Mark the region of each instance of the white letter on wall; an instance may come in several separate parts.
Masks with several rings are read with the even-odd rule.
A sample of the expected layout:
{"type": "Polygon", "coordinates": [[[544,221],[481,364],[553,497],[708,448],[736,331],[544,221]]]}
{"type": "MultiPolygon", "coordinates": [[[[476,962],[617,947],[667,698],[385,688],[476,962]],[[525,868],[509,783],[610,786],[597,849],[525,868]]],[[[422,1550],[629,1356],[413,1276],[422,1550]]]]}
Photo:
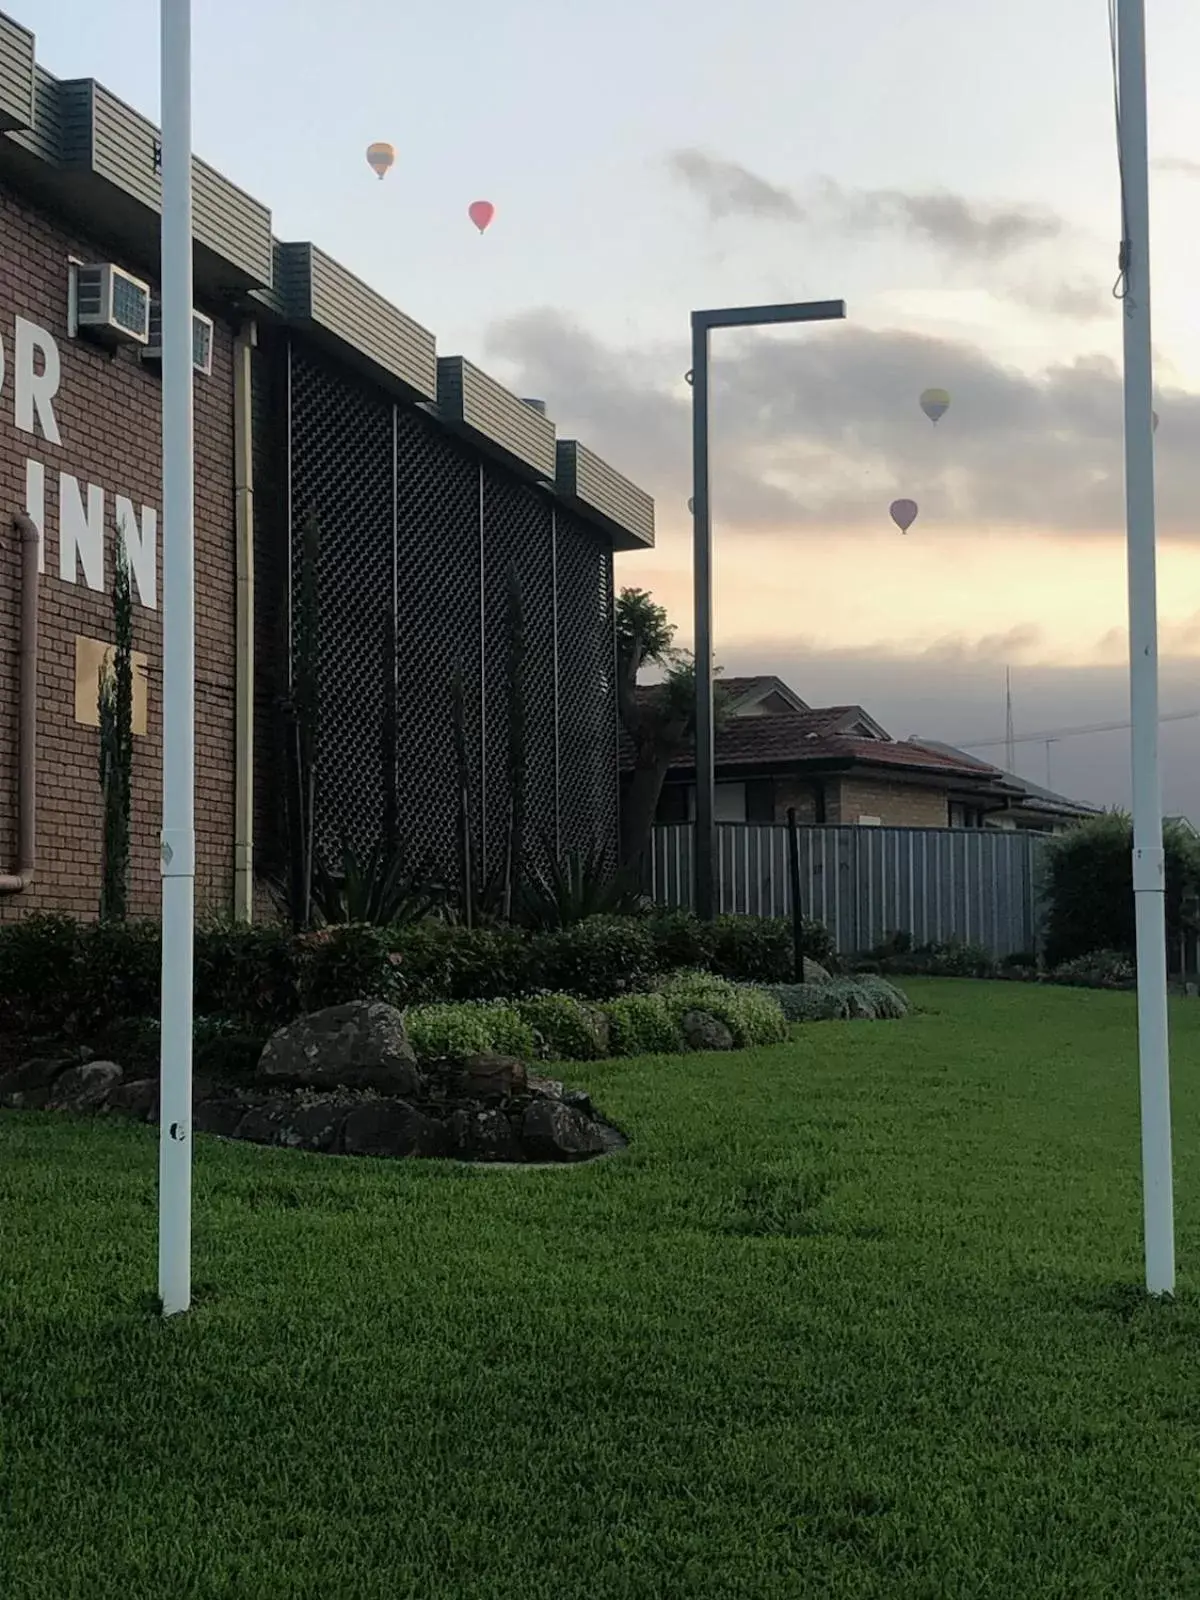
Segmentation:
{"type": "Polygon", "coordinates": [[[62,445],[52,403],[59,389],[61,378],[60,357],[54,340],[48,332],[28,320],[18,316],[15,322],[15,417],[17,428],[30,433],[35,433],[35,416],[47,441],[56,445],[62,445]],[[35,352],[40,352],[44,368],[40,374],[35,371],[34,360],[35,352]]]}
{"type": "Polygon", "coordinates": [[[45,573],[45,476],[44,467],[41,462],[31,458],[26,461],[26,512],[37,528],[39,536],[39,573],[45,573]]]}
{"type": "Polygon", "coordinates": [[[118,532],[123,538],[132,576],[141,604],[149,609],[156,609],[156,546],[157,516],[154,508],[142,506],[140,524],[135,514],[132,502],[125,497],[116,496],[116,523],[118,532]]]}
{"type": "Polygon", "coordinates": [[[59,505],[60,577],[72,583],[77,582],[77,557],[82,566],[85,581],[94,590],[102,591],[104,586],[104,490],[89,483],[87,487],[87,509],[85,514],[78,481],[71,475],[59,473],[59,505]]]}

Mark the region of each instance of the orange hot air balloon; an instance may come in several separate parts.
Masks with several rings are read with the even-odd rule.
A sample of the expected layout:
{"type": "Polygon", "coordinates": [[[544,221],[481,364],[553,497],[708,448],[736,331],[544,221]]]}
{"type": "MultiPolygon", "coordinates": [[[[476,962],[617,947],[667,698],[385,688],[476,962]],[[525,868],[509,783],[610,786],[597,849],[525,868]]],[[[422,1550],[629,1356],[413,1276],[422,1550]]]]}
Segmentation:
{"type": "Polygon", "coordinates": [[[368,148],[366,154],[368,163],[379,179],[383,179],[394,164],[396,155],[394,146],[385,142],[374,142],[368,148]]]}
{"type": "Polygon", "coordinates": [[[485,200],[475,200],[468,208],[468,216],[481,234],[485,231],[492,221],[495,214],[495,207],[492,202],[485,200]]]}

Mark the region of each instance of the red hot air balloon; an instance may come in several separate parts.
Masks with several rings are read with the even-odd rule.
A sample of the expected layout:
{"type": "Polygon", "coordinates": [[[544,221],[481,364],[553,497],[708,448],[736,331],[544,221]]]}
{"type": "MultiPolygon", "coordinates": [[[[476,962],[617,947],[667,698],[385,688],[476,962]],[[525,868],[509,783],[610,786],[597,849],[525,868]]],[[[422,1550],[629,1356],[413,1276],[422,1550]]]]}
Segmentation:
{"type": "Polygon", "coordinates": [[[487,229],[493,219],[495,212],[495,207],[492,202],[485,200],[475,200],[468,208],[468,216],[481,234],[487,229]]]}
{"type": "Polygon", "coordinates": [[[394,146],[389,143],[380,141],[371,144],[367,149],[366,156],[368,163],[379,179],[383,180],[395,161],[396,152],[394,146]]]}
{"type": "Polygon", "coordinates": [[[890,515],[902,533],[906,533],[916,519],[918,512],[918,507],[916,502],[910,499],[898,499],[890,505],[890,515]]]}

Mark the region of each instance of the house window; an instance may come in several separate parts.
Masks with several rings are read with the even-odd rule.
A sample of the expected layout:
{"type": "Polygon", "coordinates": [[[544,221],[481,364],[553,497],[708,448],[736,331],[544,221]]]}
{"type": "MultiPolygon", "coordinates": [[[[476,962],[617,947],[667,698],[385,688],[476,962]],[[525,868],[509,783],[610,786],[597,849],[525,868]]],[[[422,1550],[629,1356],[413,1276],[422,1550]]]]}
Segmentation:
{"type": "MultiPolygon", "coordinates": [[[[743,823],[747,821],[747,785],[743,783],[716,783],[714,797],[714,820],[718,823],[743,823]]],[[[695,789],[691,786],[688,791],[688,821],[695,821],[695,789]]]]}
{"type": "Polygon", "coordinates": [[[661,824],[681,824],[689,821],[689,805],[690,791],[683,783],[665,784],[660,796],[655,821],[661,824]]]}

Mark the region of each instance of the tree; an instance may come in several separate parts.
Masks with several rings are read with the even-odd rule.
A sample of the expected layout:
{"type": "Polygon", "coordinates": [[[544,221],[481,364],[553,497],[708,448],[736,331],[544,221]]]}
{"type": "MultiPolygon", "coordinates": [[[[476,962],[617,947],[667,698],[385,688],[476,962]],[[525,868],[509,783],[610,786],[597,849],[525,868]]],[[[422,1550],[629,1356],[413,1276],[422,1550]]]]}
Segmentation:
{"type": "Polygon", "coordinates": [[[676,631],[665,610],[644,590],[628,588],[621,590],[616,607],[618,707],[621,722],[634,748],[634,769],[624,792],[621,813],[621,861],[631,871],[641,868],[649,848],[654,819],[671,761],[686,751],[694,740],[696,687],[693,658],[674,644],[676,631]],[[648,666],[656,666],[665,674],[659,683],[639,689],[639,673],[648,666]]]}
{"type": "Polygon", "coordinates": [[[118,533],[112,588],[115,645],[111,656],[101,668],[99,683],[99,774],[103,811],[102,878],[99,914],[103,921],[123,922],[127,917],[131,834],[133,725],[133,627],[130,573],[123,528],[118,533]]]}

